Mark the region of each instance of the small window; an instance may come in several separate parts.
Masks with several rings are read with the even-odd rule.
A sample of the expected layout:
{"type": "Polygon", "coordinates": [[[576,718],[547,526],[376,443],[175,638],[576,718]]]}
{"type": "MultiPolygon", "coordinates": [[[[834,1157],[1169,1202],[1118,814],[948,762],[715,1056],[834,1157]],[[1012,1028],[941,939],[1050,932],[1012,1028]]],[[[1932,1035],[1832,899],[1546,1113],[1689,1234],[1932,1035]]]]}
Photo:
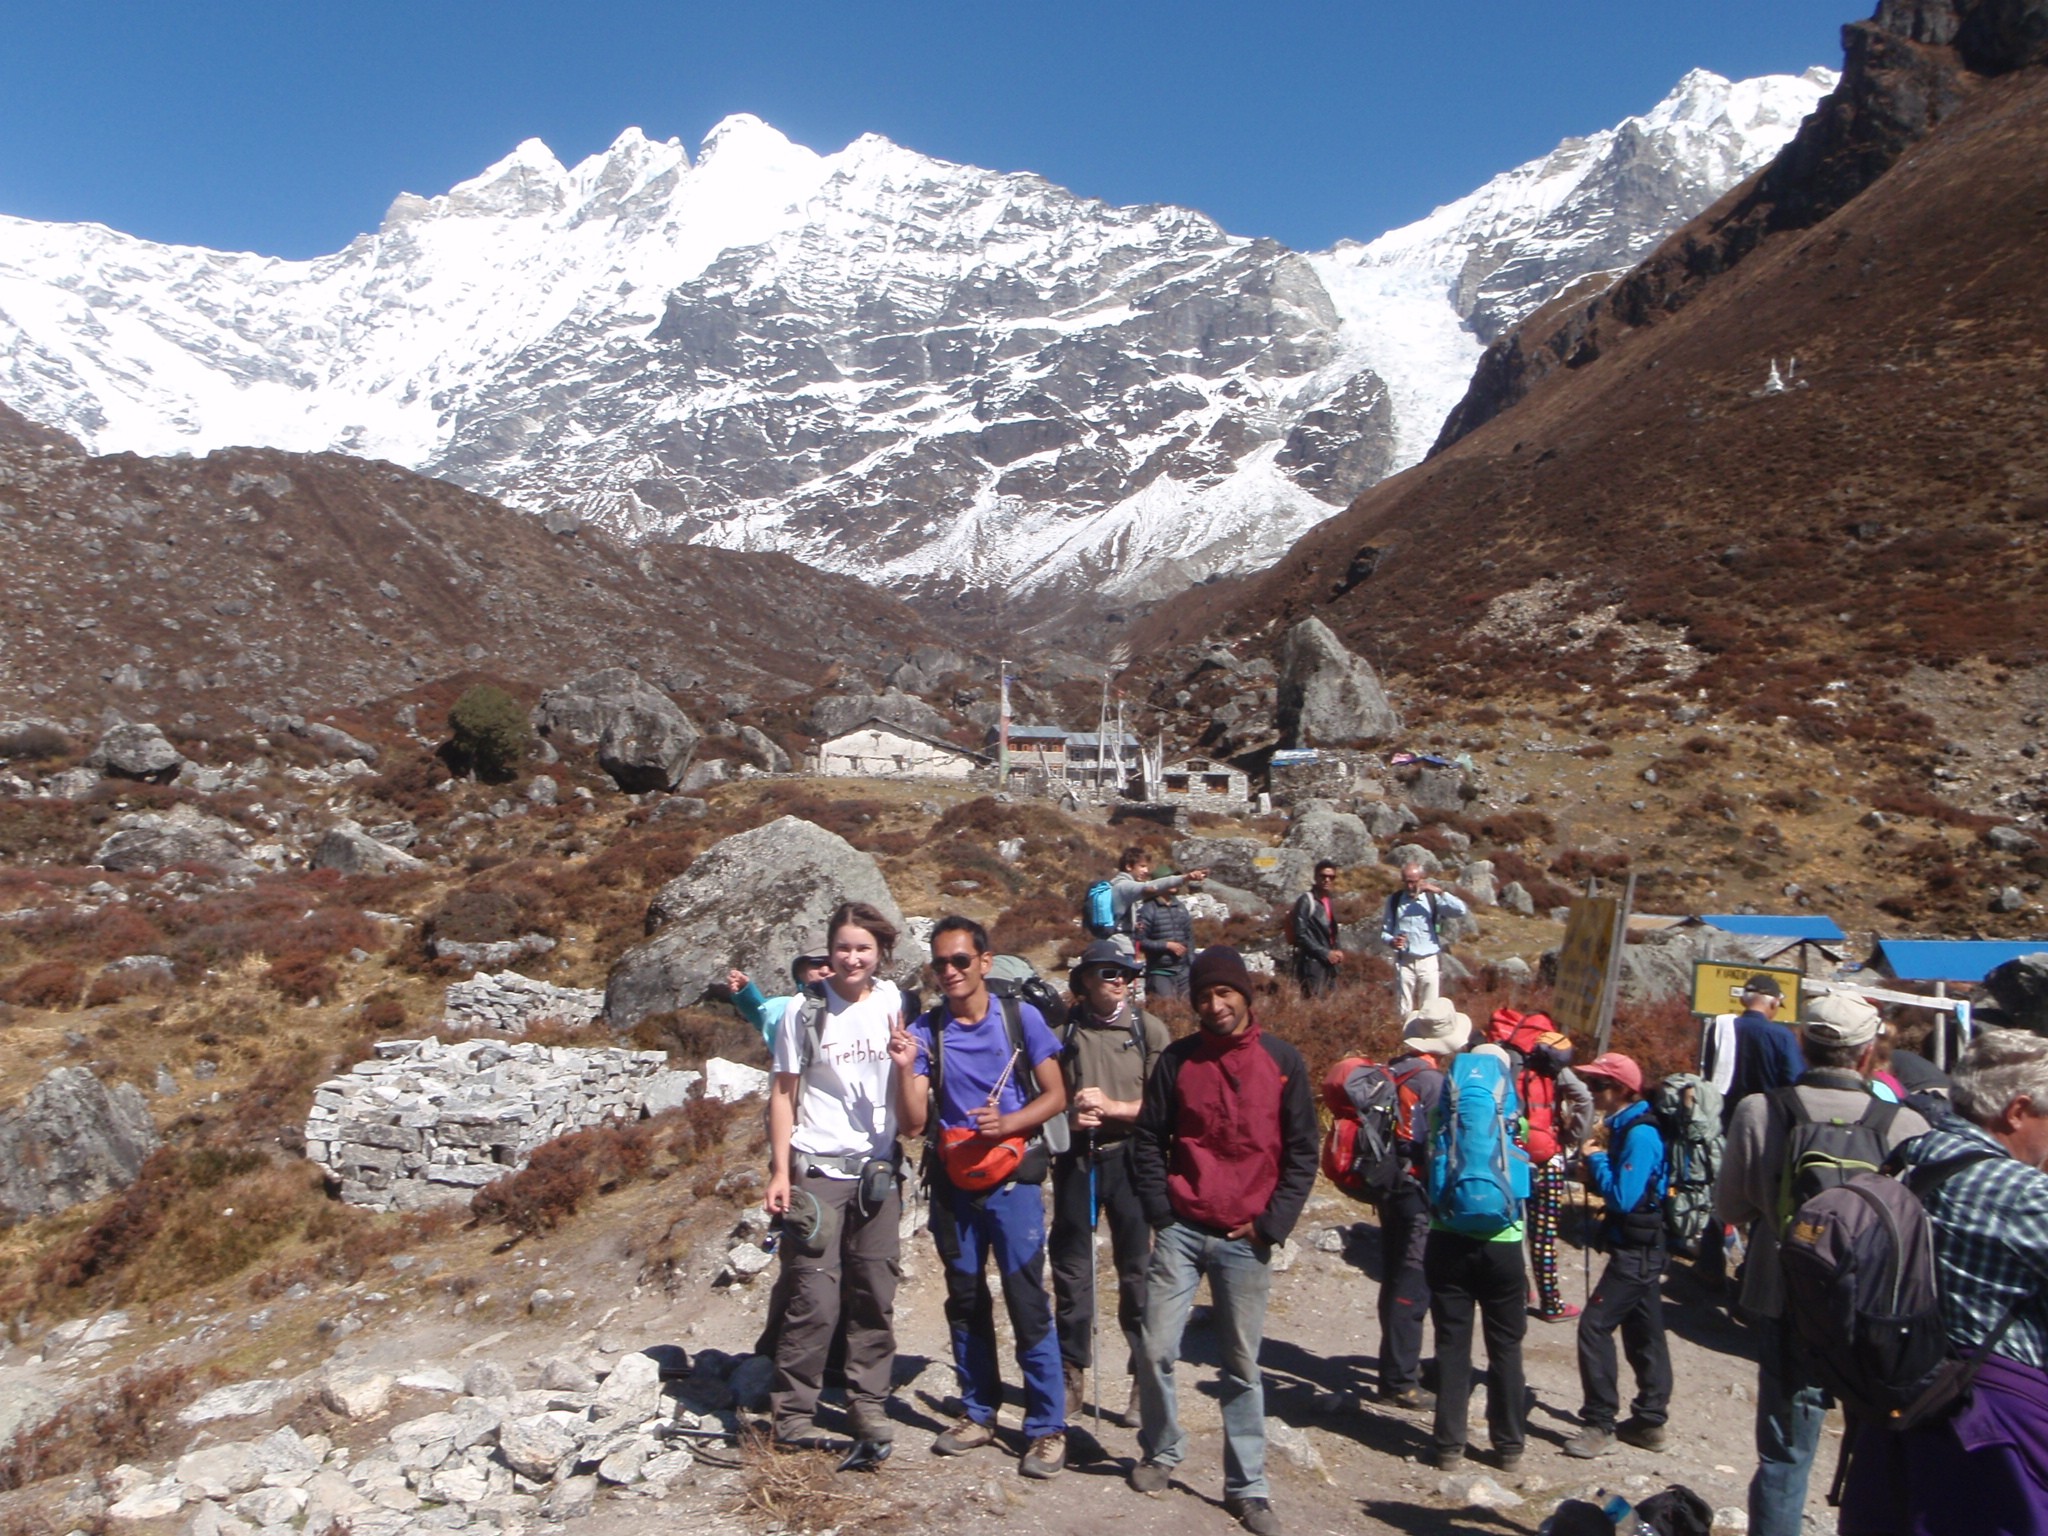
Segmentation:
{"type": "Polygon", "coordinates": [[[1169,774],[1165,776],[1164,783],[1168,792],[1186,794],[1190,789],[1190,775],[1183,774],[1169,774]]]}
{"type": "Polygon", "coordinates": [[[1210,774],[1204,776],[1204,788],[1211,793],[1228,794],[1231,788],[1230,776],[1226,774],[1210,774]]]}

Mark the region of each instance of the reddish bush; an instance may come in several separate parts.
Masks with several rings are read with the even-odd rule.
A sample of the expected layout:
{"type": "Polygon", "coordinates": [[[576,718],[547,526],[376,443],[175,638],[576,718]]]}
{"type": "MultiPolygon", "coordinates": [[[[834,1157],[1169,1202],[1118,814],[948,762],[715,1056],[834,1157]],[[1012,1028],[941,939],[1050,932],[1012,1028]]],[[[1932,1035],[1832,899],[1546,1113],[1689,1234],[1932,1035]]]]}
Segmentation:
{"type": "Polygon", "coordinates": [[[392,992],[379,992],[364,1000],[357,1011],[358,1021],[367,1028],[388,1032],[405,1028],[409,1020],[409,1014],[402,1000],[392,992]]]}
{"type": "Polygon", "coordinates": [[[602,1127],[568,1134],[537,1148],[524,1168],[479,1189],[471,1202],[472,1213],[480,1223],[506,1225],[523,1236],[554,1229],[592,1196],[613,1189],[645,1172],[655,1149],[655,1137],[649,1127],[643,1125],[624,1128],[602,1127]]]}
{"type": "Polygon", "coordinates": [[[288,999],[302,1003],[331,998],[341,984],[339,974],[316,954],[295,952],[271,962],[265,973],[265,982],[288,999]]]}
{"type": "Polygon", "coordinates": [[[1546,842],[1555,836],[1555,824],[1550,816],[1538,810],[1524,808],[1506,812],[1496,812],[1482,818],[1476,824],[1477,835],[1496,846],[1514,846],[1532,842],[1546,842]]]}
{"type": "Polygon", "coordinates": [[[1004,952],[1019,953],[1043,944],[1055,944],[1078,939],[1080,932],[1075,904],[1063,896],[1041,892],[1024,896],[997,916],[991,928],[992,941],[1004,952]]]}
{"type": "Polygon", "coordinates": [[[1625,875],[1631,864],[1631,856],[1625,852],[1599,853],[1582,849],[1566,849],[1552,859],[1550,869],[1567,881],[1583,881],[1588,878],[1615,879],[1625,875]]]}
{"type": "Polygon", "coordinates": [[[76,1007],[84,986],[84,976],[79,967],[68,962],[51,960],[29,965],[0,984],[0,1001],[19,1007],[58,1010],[76,1007]]]}
{"type": "Polygon", "coordinates": [[[17,1436],[0,1456],[0,1489],[12,1490],[72,1472],[106,1470],[123,1463],[152,1460],[175,1417],[175,1410],[197,1395],[198,1385],[187,1366],[168,1366],[144,1370],[130,1370],[97,1384],[59,1410],[53,1418],[17,1436]]]}

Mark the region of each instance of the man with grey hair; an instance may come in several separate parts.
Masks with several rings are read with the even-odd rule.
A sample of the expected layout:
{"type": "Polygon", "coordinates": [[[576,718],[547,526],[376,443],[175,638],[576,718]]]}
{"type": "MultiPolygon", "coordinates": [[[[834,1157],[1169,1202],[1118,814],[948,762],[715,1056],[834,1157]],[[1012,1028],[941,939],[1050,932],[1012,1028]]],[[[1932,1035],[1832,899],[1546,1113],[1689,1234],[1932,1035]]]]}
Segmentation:
{"type": "Polygon", "coordinates": [[[1896,1146],[1928,1130],[1927,1121],[1912,1110],[1876,1099],[1867,1085],[1882,1021],[1875,1008],[1858,997],[1830,993],[1810,1001],[1799,1029],[1807,1068],[1793,1086],[1747,1096],[1733,1114],[1715,1197],[1717,1218],[1750,1230],[1749,1256],[1743,1275],[1741,1306],[1756,1324],[1759,1365],[1755,1428],[1758,1463],[1747,1493],[1751,1536],[1798,1536],[1828,1400],[1820,1387],[1806,1379],[1790,1354],[1779,1252],[1780,1236],[1800,1193],[1786,1186],[1788,1148],[1878,1166],[1896,1146]]]}
{"type": "Polygon", "coordinates": [[[2039,1531],[2043,1528],[2044,1457],[2048,1457],[2048,1174],[2048,1040],[2020,1030],[1988,1030],[1975,1037],[1958,1063],[1951,1092],[1955,1114],[1902,1151],[1908,1170],[1929,1169],[1921,1192],[1932,1227],[1943,1323],[1954,1356],[1983,1361],[1963,1406],[1950,1417],[1900,1433],[1880,1425],[1858,1426],[1839,1528],[1852,1536],[1944,1532],[2039,1531]]]}
{"type": "Polygon", "coordinates": [[[1435,1000],[1439,994],[1440,955],[1443,948],[1441,927],[1444,916],[1465,917],[1469,910],[1464,901],[1427,877],[1420,863],[1408,863],[1401,871],[1402,886],[1388,896],[1382,915],[1381,940],[1392,951],[1395,963],[1397,1012],[1405,1018],[1435,1000]]]}

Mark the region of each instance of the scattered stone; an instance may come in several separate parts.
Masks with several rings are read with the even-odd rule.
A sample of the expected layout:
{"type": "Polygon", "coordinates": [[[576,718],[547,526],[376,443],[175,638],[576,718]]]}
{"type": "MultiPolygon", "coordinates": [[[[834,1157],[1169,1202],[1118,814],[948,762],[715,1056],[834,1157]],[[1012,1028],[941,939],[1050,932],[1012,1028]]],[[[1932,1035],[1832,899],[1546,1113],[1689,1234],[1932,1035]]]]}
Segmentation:
{"type": "Polygon", "coordinates": [[[295,1384],[286,1380],[256,1379],[214,1389],[179,1411],[177,1418],[182,1425],[199,1425],[225,1419],[265,1415],[301,1391],[295,1384]]]}
{"type": "Polygon", "coordinates": [[[375,764],[379,759],[378,749],[333,725],[319,722],[309,722],[299,734],[335,757],[353,758],[368,764],[375,764]]]}
{"type": "Polygon", "coordinates": [[[267,1470],[252,1444],[226,1443],[190,1452],[177,1460],[175,1474],[177,1479],[208,1499],[223,1499],[249,1491],[263,1482],[267,1470]]]}
{"type": "Polygon", "coordinates": [[[352,820],[343,820],[327,830],[310,859],[311,868],[334,870],[345,875],[381,875],[423,869],[425,863],[400,849],[379,841],[352,820]]]}
{"type": "Polygon", "coordinates": [[[61,1405],[61,1400],[54,1394],[27,1380],[0,1381],[0,1445],[7,1445],[19,1434],[43,1424],[53,1417],[61,1405]]]}
{"type": "Polygon", "coordinates": [[[542,808],[554,807],[559,802],[559,783],[552,775],[535,775],[529,784],[525,795],[530,805],[542,808]]]}
{"type": "Polygon", "coordinates": [[[330,1374],[321,1386],[321,1399],[329,1409],[353,1422],[358,1422],[379,1416],[387,1410],[395,1382],[391,1374],[372,1370],[344,1370],[330,1374]]]}
{"type": "Polygon", "coordinates": [[[694,1466],[694,1455],[685,1448],[678,1447],[666,1451],[644,1463],[640,1469],[643,1482],[665,1490],[684,1478],[694,1466]]]}
{"type": "Polygon", "coordinates": [[[1297,1468],[1328,1482],[1326,1465],[1319,1450],[1305,1432],[1269,1415],[1265,1421],[1265,1433],[1268,1446],[1297,1468]]]}
{"type": "Polygon", "coordinates": [[[566,1392],[585,1395],[596,1392],[599,1378],[586,1361],[573,1357],[556,1355],[540,1362],[539,1382],[542,1390],[566,1392]]]}
{"type": "Polygon", "coordinates": [[[1478,860],[1465,864],[1458,874],[1455,883],[1470,894],[1476,904],[1484,906],[1497,905],[1499,900],[1493,862],[1489,860],[1478,860]]]}
{"type": "Polygon", "coordinates": [[[438,1367],[432,1367],[397,1376],[396,1386],[402,1390],[426,1393],[460,1394],[464,1389],[463,1380],[452,1372],[438,1367]]]}
{"type": "Polygon", "coordinates": [[[94,851],[93,862],[104,869],[121,872],[150,873],[185,864],[205,865],[228,874],[252,874],[257,868],[237,840],[234,825],[182,802],[164,813],[139,812],[122,815],[115,822],[116,830],[94,851]]]}
{"type": "Polygon", "coordinates": [[[620,1359],[598,1389],[595,1404],[600,1413],[632,1413],[644,1418],[655,1413],[661,1402],[661,1370],[658,1362],[645,1353],[629,1353],[620,1359]]]}
{"type": "Polygon", "coordinates": [[[727,1254],[725,1268],[720,1277],[721,1281],[726,1284],[751,1282],[754,1278],[767,1270],[774,1262],[774,1257],[754,1244],[742,1242],[736,1246],[727,1254]]]}
{"type": "Polygon", "coordinates": [[[787,975],[801,945],[813,942],[840,901],[870,901],[900,930],[905,921],[875,860],[826,829],[791,815],[717,842],[657,895],[647,911],[647,927],[655,936],[621,956],[607,981],[604,1016],[615,1029],[627,1029],[647,1016],[697,1004],[708,995],[725,996],[725,978],[733,966],[763,978],[787,975]]]}
{"type": "Polygon", "coordinates": [[[1177,869],[1206,868],[1218,886],[1245,894],[1247,906],[1256,906],[1253,896],[1271,904],[1290,899],[1307,890],[1312,882],[1314,864],[1321,855],[1303,847],[1270,847],[1257,837],[1184,839],[1173,844],[1171,851],[1177,869]]]}
{"type": "MultiPolygon", "coordinates": [[[[551,952],[557,947],[557,940],[536,932],[505,940],[477,942],[464,942],[435,935],[427,940],[426,947],[433,958],[447,960],[479,972],[496,969],[502,971],[518,960],[551,952]]],[[[530,983],[545,988],[545,983],[530,983]]]]}
{"type": "Polygon", "coordinates": [[[1291,1238],[1284,1241],[1270,1252],[1268,1263],[1268,1268],[1273,1274],[1285,1274],[1294,1267],[1300,1251],[1291,1238]]]}
{"type": "Polygon", "coordinates": [[[515,1471],[538,1481],[551,1481],[559,1467],[576,1453],[577,1441],[554,1415],[542,1414],[523,1418],[507,1419],[499,1427],[498,1448],[507,1465],[515,1471]]]}
{"type": "Polygon", "coordinates": [[[154,1123],[140,1089],[124,1082],[109,1089],[86,1067],[59,1067],[48,1073],[29,1093],[18,1108],[0,1115],[0,1212],[16,1219],[48,1215],[131,1185],[145,1160],[158,1144],[154,1123]]]}
{"type": "Polygon", "coordinates": [[[1749,1518],[1746,1508],[1739,1506],[1728,1506],[1712,1511],[1712,1529],[1719,1532],[1738,1533],[1746,1533],[1749,1529],[1749,1518]]]}
{"type": "Polygon", "coordinates": [[[1443,872],[1442,862],[1433,851],[1417,843],[1408,843],[1395,846],[1389,851],[1388,863],[1398,870],[1412,864],[1419,865],[1427,876],[1434,877],[1443,872]]]}
{"type": "Polygon", "coordinates": [[[751,1096],[766,1096],[771,1075],[761,1069],[715,1057],[706,1061],[703,1082],[704,1097],[725,1102],[735,1102],[751,1096]]]}
{"type": "Polygon", "coordinates": [[[472,1397],[509,1397],[519,1390],[519,1383],[513,1380],[511,1372],[494,1360],[473,1360],[462,1374],[462,1390],[472,1397]]]}
{"type": "Polygon", "coordinates": [[[170,783],[186,761],[155,724],[142,723],[118,725],[104,735],[88,761],[99,765],[107,776],[158,783],[170,783]]]}
{"type": "Polygon", "coordinates": [[[1463,1472],[1446,1475],[1439,1483],[1439,1493],[1445,1498],[1467,1507],[1500,1510],[1515,1508],[1522,1503],[1521,1497],[1488,1476],[1463,1472]]]}
{"type": "Polygon", "coordinates": [[[1986,844],[1998,852],[2015,855],[2021,855],[2035,851],[2039,845],[2037,840],[2017,827],[2009,825],[1994,825],[1985,831],[1983,838],[1986,844]]]}
{"type": "Polygon", "coordinates": [[[658,1448],[652,1438],[636,1437],[608,1452],[599,1462],[596,1475],[602,1482],[620,1486],[628,1486],[640,1480],[644,1467],[658,1448]]]}
{"type": "Polygon", "coordinates": [[[173,1477],[159,1482],[146,1483],[121,1497],[108,1507],[107,1516],[119,1520],[145,1520],[166,1518],[177,1513],[188,1500],[184,1486],[173,1477]]]}
{"type": "Polygon", "coordinates": [[[541,1511],[543,1518],[557,1522],[563,1522],[588,1516],[594,1509],[598,1487],[598,1477],[586,1475],[566,1478],[556,1485],[542,1500],[541,1511]]]}
{"type": "Polygon", "coordinates": [[[1989,904],[1992,911],[2003,913],[2008,913],[2020,910],[2026,905],[2025,895],[2018,887],[2006,886],[1995,892],[1989,904]]]}
{"type": "Polygon", "coordinates": [[[1318,1229],[1311,1238],[1311,1245],[1316,1251],[1327,1254],[1343,1254],[1346,1246],[1346,1236],[1343,1229],[1331,1227],[1318,1229]]]}
{"type": "Polygon", "coordinates": [[[1536,898],[1530,895],[1519,880],[1511,880],[1500,888],[1500,903],[1502,908],[1520,917],[1534,917],[1536,913],[1536,898]]]}
{"type": "Polygon", "coordinates": [[[260,1527],[282,1526],[294,1522],[311,1500],[304,1489],[285,1487],[267,1487],[257,1489],[238,1498],[230,1506],[235,1514],[260,1527]]]}

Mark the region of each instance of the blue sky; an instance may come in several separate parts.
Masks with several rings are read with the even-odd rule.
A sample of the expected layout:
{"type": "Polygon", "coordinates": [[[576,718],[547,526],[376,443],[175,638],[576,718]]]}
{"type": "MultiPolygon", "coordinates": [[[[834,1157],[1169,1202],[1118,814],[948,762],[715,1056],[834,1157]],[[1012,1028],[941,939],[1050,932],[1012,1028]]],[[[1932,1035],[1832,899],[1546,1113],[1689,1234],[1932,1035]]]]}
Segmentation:
{"type": "Polygon", "coordinates": [[[1691,66],[1738,77],[1840,63],[1839,26],[1870,9],[1833,0],[1350,0],[1269,0],[1269,4],[840,0],[835,4],[486,0],[0,1],[0,214],[98,222],[150,238],[301,257],[331,251],[375,224],[396,192],[438,193],[536,135],[568,162],[605,146],[627,125],[694,146],[723,115],[748,110],[821,152],[872,130],[927,154],[1004,170],[1028,170],[1110,202],[1177,202],[1201,209],[1232,231],[1311,249],[1403,224],[1557,142],[1649,108],[1691,66]]]}

